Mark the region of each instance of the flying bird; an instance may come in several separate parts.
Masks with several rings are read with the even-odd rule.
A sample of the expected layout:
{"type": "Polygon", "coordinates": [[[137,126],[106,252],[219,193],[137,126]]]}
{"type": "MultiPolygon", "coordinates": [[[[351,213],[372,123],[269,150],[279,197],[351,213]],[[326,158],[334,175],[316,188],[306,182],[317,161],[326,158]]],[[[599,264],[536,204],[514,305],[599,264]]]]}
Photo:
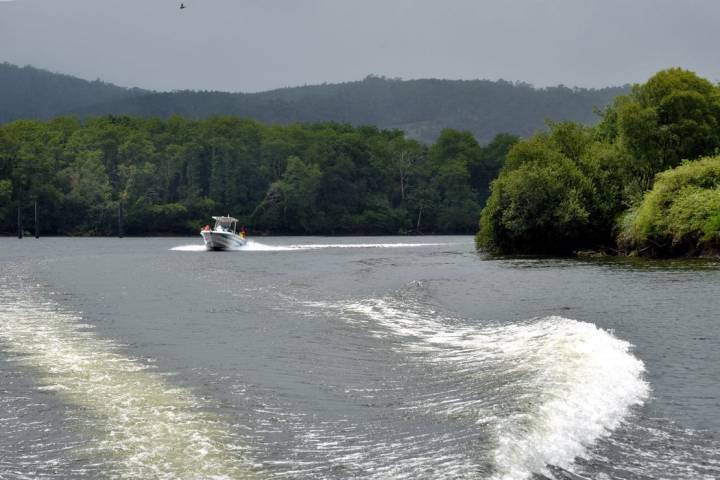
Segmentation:
{"type": "Polygon", "coordinates": [[[179,8],[181,9],[181,10],[186,8],[187,7],[183,4],[185,3],[181,3],[179,8]]]}

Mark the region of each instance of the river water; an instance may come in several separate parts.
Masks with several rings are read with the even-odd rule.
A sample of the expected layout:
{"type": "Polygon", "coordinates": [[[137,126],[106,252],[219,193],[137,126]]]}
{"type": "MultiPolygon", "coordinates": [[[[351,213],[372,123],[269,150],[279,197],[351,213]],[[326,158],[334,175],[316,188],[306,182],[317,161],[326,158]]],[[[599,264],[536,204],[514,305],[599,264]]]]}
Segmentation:
{"type": "Polygon", "coordinates": [[[205,252],[194,238],[101,239],[83,238],[0,239],[0,479],[62,478],[453,479],[720,479],[720,264],[708,261],[662,262],[512,258],[493,258],[475,253],[471,237],[262,238],[235,252],[205,252]]]}

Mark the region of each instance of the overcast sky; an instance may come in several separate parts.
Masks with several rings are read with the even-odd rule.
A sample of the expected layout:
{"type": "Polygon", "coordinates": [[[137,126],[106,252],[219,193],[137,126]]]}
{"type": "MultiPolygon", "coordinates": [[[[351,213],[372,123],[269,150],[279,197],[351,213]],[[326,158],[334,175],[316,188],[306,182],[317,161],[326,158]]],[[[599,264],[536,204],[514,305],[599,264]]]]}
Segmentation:
{"type": "Polygon", "coordinates": [[[680,65],[716,82],[720,79],[720,0],[435,0],[183,0],[187,8],[181,11],[177,0],[0,0],[0,60],[21,65],[31,65],[88,79],[98,78],[121,85],[163,90],[182,89],[209,89],[252,92],[287,86],[358,80],[372,74],[406,78],[499,79],[528,82],[535,85],[602,86],[641,82],[657,70],[680,65]]]}

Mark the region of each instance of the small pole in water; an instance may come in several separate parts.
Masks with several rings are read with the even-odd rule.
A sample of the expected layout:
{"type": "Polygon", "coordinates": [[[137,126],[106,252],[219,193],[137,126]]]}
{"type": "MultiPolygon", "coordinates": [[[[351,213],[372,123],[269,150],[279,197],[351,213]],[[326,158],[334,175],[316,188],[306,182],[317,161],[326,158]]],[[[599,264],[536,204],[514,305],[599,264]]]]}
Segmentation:
{"type": "Polygon", "coordinates": [[[34,210],[35,230],[35,238],[38,239],[39,237],[39,220],[38,203],[36,200],[34,203],[34,210]]]}
{"type": "Polygon", "coordinates": [[[123,232],[122,211],[122,200],[118,200],[118,236],[119,238],[123,238],[123,232]]]}
{"type": "Polygon", "coordinates": [[[23,238],[22,212],[21,207],[21,206],[18,206],[18,210],[17,211],[18,215],[17,219],[18,229],[18,238],[21,239],[23,238]]]}

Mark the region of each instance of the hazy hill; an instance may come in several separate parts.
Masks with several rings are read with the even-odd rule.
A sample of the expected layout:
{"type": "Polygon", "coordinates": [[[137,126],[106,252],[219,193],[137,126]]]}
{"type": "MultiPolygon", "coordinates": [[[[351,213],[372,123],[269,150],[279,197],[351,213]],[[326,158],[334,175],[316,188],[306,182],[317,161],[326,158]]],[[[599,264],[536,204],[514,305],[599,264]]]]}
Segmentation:
{"type": "Polygon", "coordinates": [[[354,82],[287,88],[252,94],[196,91],[155,92],[123,88],[99,81],[91,82],[28,67],[21,68],[3,63],[0,67],[0,122],[21,118],[46,118],[63,114],[93,115],[124,114],[165,117],[176,114],[199,119],[218,114],[238,115],[263,121],[280,123],[330,121],[376,125],[380,127],[402,129],[411,137],[432,143],[443,128],[470,130],[480,142],[486,142],[502,131],[525,137],[542,128],[546,119],[594,123],[597,118],[592,110],[606,105],[616,96],[627,92],[628,87],[613,87],[601,89],[586,89],[559,87],[537,89],[527,84],[484,80],[467,81],[428,79],[406,81],[373,76],[354,82]]]}
{"type": "Polygon", "coordinates": [[[28,66],[20,67],[5,63],[0,63],[0,124],[20,118],[45,119],[103,102],[118,100],[149,93],[140,89],[127,89],[97,80],[89,81],[66,75],[54,73],[28,66]]]}

